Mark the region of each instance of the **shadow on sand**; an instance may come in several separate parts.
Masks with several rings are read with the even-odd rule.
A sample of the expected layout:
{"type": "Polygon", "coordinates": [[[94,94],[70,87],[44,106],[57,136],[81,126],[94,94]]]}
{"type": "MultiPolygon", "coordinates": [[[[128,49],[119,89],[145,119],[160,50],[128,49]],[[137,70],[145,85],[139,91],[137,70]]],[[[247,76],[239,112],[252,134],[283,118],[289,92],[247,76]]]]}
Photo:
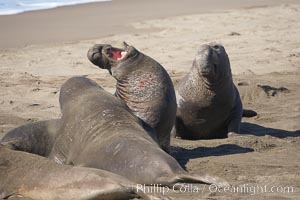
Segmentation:
{"type": "Polygon", "coordinates": [[[300,130],[293,131],[289,131],[278,129],[269,128],[265,127],[259,125],[246,122],[243,122],[241,126],[241,134],[248,134],[258,136],[263,136],[267,135],[279,138],[294,137],[300,137],[300,130]]]}
{"type": "MultiPolygon", "coordinates": [[[[213,156],[222,156],[226,155],[246,153],[253,152],[255,149],[241,147],[235,144],[225,144],[214,147],[199,147],[192,149],[187,149],[180,147],[173,147],[171,153],[171,154],[181,165],[183,168],[187,164],[190,159],[213,156]]],[[[259,125],[246,122],[243,122],[241,128],[241,135],[245,134],[246,135],[263,136],[267,135],[279,138],[294,137],[300,137],[300,130],[293,131],[289,131],[264,127],[259,125]]]]}
{"type": "Polygon", "coordinates": [[[173,147],[173,149],[171,155],[179,162],[181,166],[185,168],[185,166],[188,162],[191,159],[204,157],[215,156],[222,156],[227,155],[244,153],[253,152],[254,150],[255,149],[241,147],[237,145],[233,144],[224,144],[214,147],[199,147],[192,149],[187,149],[180,147],[173,147]]]}

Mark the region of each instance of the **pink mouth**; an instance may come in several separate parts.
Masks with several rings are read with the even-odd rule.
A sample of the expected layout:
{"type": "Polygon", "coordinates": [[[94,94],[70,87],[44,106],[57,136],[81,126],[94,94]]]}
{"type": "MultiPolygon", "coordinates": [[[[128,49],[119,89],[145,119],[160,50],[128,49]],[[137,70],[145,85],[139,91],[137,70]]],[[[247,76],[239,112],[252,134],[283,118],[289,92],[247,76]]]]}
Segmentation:
{"type": "Polygon", "coordinates": [[[111,48],[109,51],[109,57],[113,59],[114,60],[118,61],[123,59],[127,54],[127,52],[120,49],[115,48],[111,48]]]}

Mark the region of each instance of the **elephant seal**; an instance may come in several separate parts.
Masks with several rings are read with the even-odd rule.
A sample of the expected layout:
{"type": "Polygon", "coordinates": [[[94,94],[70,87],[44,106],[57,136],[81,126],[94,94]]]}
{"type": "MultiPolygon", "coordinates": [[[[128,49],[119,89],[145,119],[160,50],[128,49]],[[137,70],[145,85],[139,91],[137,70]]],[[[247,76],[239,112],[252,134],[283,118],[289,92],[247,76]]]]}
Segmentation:
{"type": "MultiPolygon", "coordinates": [[[[234,134],[239,133],[241,120],[243,112],[242,104],[239,93],[232,80],[232,76],[229,59],[224,47],[221,44],[202,44],[198,49],[190,71],[178,84],[177,101],[178,104],[175,128],[176,133],[171,133],[184,139],[201,139],[222,138],[227,137],[228,132],[234,134]]],[[[244,113],[253,114],[250,110],[244,113]]]]}
{"type": "Polygon", "coordinates": [[[138,191],[135,184],[120,176],[103,170],[63,165],[58,164],[48,159],[32,154],[24,152],[11,150],[0,144],[0,199],[53,200],[87,200],[102,199],[113,200],[118,199],[126,200],[135,198],[152,199],[168,199],[145,195],[142,191],[138,191]]]}
{"type": "Polygon", "coordinates": [[[15,150],[22,151],[39,155],[45,157],[47,157],[51,151],[55,140],[56,135],[60,127],[60,119],[54,119],[52,120],[48,120],[35,122],[23,125],[16,128],[6,133],[0,141],[0,143],[10,149],[15,150]]]}
{"type": "Polygon", "coordinates": [[[135,116],[122,101],[105,91],[98,85],[89,79],[82,77],[73,77],[64,83],[61,88],[59,100],[62,113],[61,126],[56,138],[55,143],[49,157],[59,163],[101,169],[106,170],[121,175],[136,183],[149,185],[154,184],[160,184],[166,186],[172,186],[179,182],[215,183],[222,186],[227,185],[226,181],[214,177],[208,176],[191,175],[186,172],[173,157],[161,149],[157,143],[152,139],[151,134],[146,132],[140,119],[135,116]]]}
{"type": "Polygon", "coordinates": [[[167,152],[169,151],[170,141],[170,133],[174,124],[176,116],[176,98],[173,84],[166,70],[156,61],[140,52],[132,46],[129,45],[124,42],[124,48],[116,48],[106,44],[97,44],[90,48],[87,55],[89,60],[94,64],[103,69],[107,69],[110,73],[117,81],[115,94],[119,99],[123,100],[133,113],[156,131],[156,133],[159,145],[167,152]]]}

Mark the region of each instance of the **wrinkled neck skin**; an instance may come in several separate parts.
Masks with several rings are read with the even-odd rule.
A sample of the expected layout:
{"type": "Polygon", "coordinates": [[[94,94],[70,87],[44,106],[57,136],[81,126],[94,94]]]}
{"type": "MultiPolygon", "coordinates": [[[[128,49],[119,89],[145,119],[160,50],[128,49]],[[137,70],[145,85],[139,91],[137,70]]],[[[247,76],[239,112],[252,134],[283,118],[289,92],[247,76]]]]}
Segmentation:
{"type": "Polygon", "coordinates": [[[222,90],[230,85],[229,83],[233,82],[232,81],[231,73],[230,68],[228,73],[226,73],[226,70],[220,70],[215,74],[209,75],[211,74],[206,75],[202,74],[199,69],[195,66],[193,66],[190,72],[190,73],[195,74],[197,74],[196,79],[198,79],[199,83],[207,90],[214,92],[217,92],[218,90],[222,90]]]}
{"type": "Polygon", "coordinates": [[[137,53],[135,56],[119,63],[116,67],[112,67],[112,75],[116,78],[117,82],[116,91],[115,95],[122,100],[123,100],[133,113],[153,128],[156,127],[160,120],[161,110],[162,109],[161,105],[166,105],[162,102],[165,98],[170,92],[167,86],[171,85],[165,70],[161,66],[161,65],[151,58],[141,53],[137,53]]]}
{"type": "Polygon", "coordinates": [[[111,65],[110,70],[111,74],[118,82],[121,81],[122,81],[132,73],[138,70],[139,70],[140,66],[139,65],[140,62],[145,56],[141,53],[136,50],[133,50],[130,54],[125,60],[119,61],[111,61],[110,63],[111,65]]]}
{"type": "Polygon", "coordinates": [[[154,70],[150,70],[141,68],[141,65],[145,64],[145,60],[151,64],[147,64],[146,63],[147,67],[152,65],[153,60],[146,58],[141,53],[134,61],[130,63],[127,67],[130,65],[130,70],[126,70],[126,72],[120,69],[117,73],[119,75],[117,81],[116,93],[115,93],[117,97],[123,100],[133,113],[148,124],[153,128],[157,125],[160,119],[159,117],[161,101],[165,96],[168,91],[164,90],[164,85],[168,84],[164,77],[159,73],[159,69],[154,70]],[[143,63],[138,62],[143,59],[143,63]]]}
{"type": "MultiPolygon", "coordinates": [[[[179,99],[184,99],[184,101],[188,100],[190,102],[198,103],[204,99],[205,99],[209,102],[217,96],[222,98],[222,96],[226,96],[226,93],[230,93],[233,88],[232,78],[231,77],[231,73],[225,73],[227,74],[220,73],[216,76],[203,76],[196,66],[194,64],[190,71],[184,78],[181,84],[183,84],[179,88],[179,99]]],[[[205,104],[205,102],[200,102],[201,104],[205,104]]]]}

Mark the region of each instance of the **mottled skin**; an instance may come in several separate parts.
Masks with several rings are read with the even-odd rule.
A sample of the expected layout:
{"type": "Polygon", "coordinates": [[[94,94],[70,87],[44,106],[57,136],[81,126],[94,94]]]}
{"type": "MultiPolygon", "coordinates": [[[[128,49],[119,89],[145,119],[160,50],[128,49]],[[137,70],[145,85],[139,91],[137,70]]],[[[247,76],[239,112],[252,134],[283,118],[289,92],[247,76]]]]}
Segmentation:
{"type": "Polygon", "coordinates": [[[142,125],[141,120],[131,113],[126,105],[117,98],[104,91],[101,87],[87,78],[79,77],[75,77],[70,79],[62,86],[60,94],[60,103],[62,112],[61,127],[52,150],[49,157],[60,163],[102,169],[124,176],[134,182],[142,184],[159,184],[171,186],[178,182],[186,182],[213,183],[223,185],[227,183],[213,177],[205,176],[190,175],[180,166],[176,160],[160,148],[159,146],[145,130],[142,125]]]}
{"type": "Polygon", "coordinates": [[[165,151],[169,152],[170,140],[170,133],[175,121],[176,113],[176,98],[172,82],[167,72],[158,62],[135,49],[135,48],[124,43],[124,49],[115,48],[110,45],[102,44],[95,45],[88,50],[88,59],[94,64],[104,69],[108,69],[111,74],[117,81],[115,95],[125,103],[134,114],[155,130],[159,144],[165,151]]]}
{"type": "Polygon", "coordinates": [[[24,152],[11,150],[0,144],[0,199],[41,200],[94,200],[98,199],[105,200],[125,200],[142,197],[145,199],[154,199],[135,189],[135,184],[124,178],[115,174],[103,170],[63,165],[58,164],[46,158],[24,152]]]}
{"type": "Polygon", "coordinates": [[[42,156],[47,157],[51,151],[55,140],[56,135],[60,127],[60,119],[53,120],[49,120],[36,122],[23,125],[12,130],[5,134],[3,138],[0,141],[0,143],[11,149],[16,150],[22,151],[35,154],[42,156]]]}
{"type": "Polygon", "coordinates": [[[218,44],[207,44],[199,46],[194,61],[189,73],[181,80],[178,86],[178,95],[177,93],[178,105],[177,116],[175,128],[176,132],[176,136],[186,139],[201,139],[222,138],[227,137],[227,133],[239,133],[241,120],[243,111],[240,96],[238,91],[232,80],[230,64],[228,56],[223,46],[218,44]]]}

